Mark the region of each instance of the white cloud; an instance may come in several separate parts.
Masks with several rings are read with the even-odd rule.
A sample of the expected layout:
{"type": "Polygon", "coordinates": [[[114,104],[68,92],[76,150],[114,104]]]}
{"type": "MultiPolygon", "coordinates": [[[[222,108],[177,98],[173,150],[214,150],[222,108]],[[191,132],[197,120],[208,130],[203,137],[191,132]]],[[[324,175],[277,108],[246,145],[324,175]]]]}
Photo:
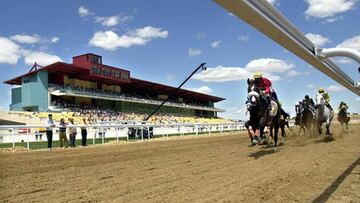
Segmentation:
{"type": "Polygon", "coordinates": [[[110,27],[112,27],[120,23],[120,17],[116,15],[115,16],[105,17],[95,17],[95,21],[100,23],[105,26],[110,27]]]}
{"type": "Polygon", "coordinates": [[[277,0],[267,0],[270,4],[274,6],[277,2],[277,0]]]}
{"type": "Polygon", "coordinates": [[[289,77],[296,76],[303,73],[295,71],[286,72],[293,67],[295,66],[282,60],[268,58],[258,59],[250,61],[244,68],[240,67],[226,67],[220,66],[212,68],[208,68],[204,71],[200,73],[194,75],[193,79],[200,80],[206,82],[219,82],[236,81],[245,80],[252,77],[255,72],[259,71],[263,72],[263,76],[273,81],[278,81],[282,78],[278,75],[274,75],[271,73],[287,73],[289,77]]]}
{"type": "Polygon", "coordinates": [[[246,69],[239,67],[227,67],[217,66],[219,67],[210,68],[200,73],[195,74],[193,77],[194,79],[199,80],[206,82],[221,82],[232,81],[245,80],[250,77],[251,77],[251,75],[246,69]]]}
{"type": "Polygon", "coordinates": [[[82,17],[84,17],[89,15],[92,13],[84,6],[80,6],[78,10],[79,15],[82,17]]]}
{"type": "Polygon", "coordinates": [[[245,67],[248,71],[253,72],[269,72],[267,73],[276,72],[285,72],[295,66],[282,60],[269,58],[262,58],[260,59],[256,59],[249,62],[245,67]]]}
{"type": "Polygon", "coordinates": [[[315,89],[316,86],[313,84],[309,84],[305,87],[310,90],[315,89]]]}
{"type": "Polygon", "coordinates": [[[295,70],[291,70],[285,74],[288,75],[286,76],[293,77],[298,76],[303,74],[304,73],[295,70]]]}
{"type": "Polygon", "coordinates": [[[197,33],[196,36],[197,39],[206,39],[207,37],[205,33],[197,33]]]}
{"type": "Polygon", "coordinates": [[[58,37],[53,37],[49,40],[53,43],[54,43],[58,42],[60,38],[58,37]]]}
{"type": "Polygon", "coordinates": [[[166,38],[168,35],[168,31],[164,30],[161,29],[163,28],[159,28],[148,26],[141,28],[135,30],[133,33],[134,36],[138,36],[145,39],[156,38],[166,38]]]}
{"type": "Polygon", "coordinates": [[[189,47],[188,52],[189,57],[197,56],[201,54],[202,52],[202,50],[200,49],[196,49],[190,48],[189,47]]]}
{"type": "Polygon", "coordinates": [[[221,42],[219,39],[218,41],[216,41],[212,42],[211,47],[215,48],[219,47],[219,46],[221,42]]]}
{"type": "Polygon", "coordinates": [[[343,16],[335,16],[337,17],[327,18],[321,23],[331,23],[335,22],[344,18],[343,16]]]}
{"type": "Polygon", "coordinates": [[[16,64],[21,56],[21,47],[12,41],[6,38],[2,37],[0,37],[0,63],[12,64],[16,64]]]}
{"type": "Polygon", "coordinates": [[[309,33],[308,32],[305,36],[317,47],[319,47],[325,45],[325,44],[330,42],[329,38],[323,36],[319,34],[309,33]]]}
{"type": "Polygon", "coordinates": [[[351,38],[347,39],[338,45],[337,46],[337,47],[350,48],[358,50],[360,50],[360,35],[356,36],[355,36],[351,38]]]}
{"type": "Polygon", "coordinates": [[[344,57],[336,57],[336,62],[337,62],[341,64],[350,64],[355,63],[355,61],[351,59],[344,57]]]}
{"type": "Polygon", "coordinates": [[[346,90],[347,89],[341,86],[331,85],[326,88],[325,89],[329,92],[341,92],[346,90]]]}
{"type": "Polygon", "coordinates": [[[239,36],[237,39],[240,41],[245,42],[249,41],[249,36],[239,36]]]}
{"type": "Polygon", "coordinates": [[[357,0],[305,0],[309,5],[309,6],[305,13],[308,17],[322,18],[326,18],[335,16],[337,14],[345,12],[353,8],[354,8],[355,4],[356,4],[357,0]]]}
{"type": "Polygon", "coordinates": [[[36,61],[38,65],[44,66],[57,62],[62,61],[61,58],[55,55],[49,54],[44,52],[32,51],[25,51],[24,56],[24,62],[29,65],[33,65],[36,61]]]}
{"type": "Polygon", "coordinates": [[[121,36],[117,35],[115,32],[111,31],[101,32],[103,31],[96,32],[90,40],[89,43],[90,45],[113,51],[120,47],[124,48],[128,48],[135,45],[144,45],[153,39],[158,38],[166,38],[168,35],[168,31],[153,27],[149,26],[137,29],[121,36]]]}
{"type": "Polygon", "coordinates": [[[188,88],[188,90],[189,90],[205,94],[210,94],[212,91],[212,89],[207,86],[202,86],[198,88],[188,88]]]}
{"type": "Polygon", "coordinates": [[[38,43],[41,41],[40,37],[37,35],[31,35],[33,36],[23,34],[19,34],[17,35],[11,36],[10,38],[15,41],[19,43],[31,44],[38,43]]]}

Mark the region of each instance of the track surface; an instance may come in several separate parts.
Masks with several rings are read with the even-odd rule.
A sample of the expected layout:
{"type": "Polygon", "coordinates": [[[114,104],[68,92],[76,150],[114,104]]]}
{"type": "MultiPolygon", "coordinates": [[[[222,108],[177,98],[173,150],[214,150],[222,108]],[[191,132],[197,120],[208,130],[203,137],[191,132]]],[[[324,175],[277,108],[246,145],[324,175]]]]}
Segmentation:
{"type": "Polygon", "coordinates": [[[347,134],[335,133],[336,141],[326,142],[320,137],[305,137],[289,133],[288,141],[275,152],[270,148],[263,146],[248,147],[249,141],[246,134],[229,134],[222,136],[175,139],[164,141],[155,141],[139,143],[121,144],[110,144],[92,147],[61,150],[22,152],[0,152],[0,202],[55,202],[92,202],[101,201],[124,202],[142,202],[149,201],[153,202],[226,201],[269,202],[322,202],[360,202],[360,126],[352,126],[347,134]]]}

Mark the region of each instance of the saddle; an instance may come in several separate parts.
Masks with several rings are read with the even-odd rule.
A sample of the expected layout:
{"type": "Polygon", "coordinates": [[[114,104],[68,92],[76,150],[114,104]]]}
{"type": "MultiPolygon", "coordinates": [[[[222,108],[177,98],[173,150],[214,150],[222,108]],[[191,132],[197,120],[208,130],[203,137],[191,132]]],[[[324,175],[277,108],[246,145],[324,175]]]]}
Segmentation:
{"type": "Polygon", "coordinates": [[[277,114],[278,110],[278,106],[277,102],[272,99],[271,102],[271,110],[269,110],[269,116],[273,117],[277,114]]]}

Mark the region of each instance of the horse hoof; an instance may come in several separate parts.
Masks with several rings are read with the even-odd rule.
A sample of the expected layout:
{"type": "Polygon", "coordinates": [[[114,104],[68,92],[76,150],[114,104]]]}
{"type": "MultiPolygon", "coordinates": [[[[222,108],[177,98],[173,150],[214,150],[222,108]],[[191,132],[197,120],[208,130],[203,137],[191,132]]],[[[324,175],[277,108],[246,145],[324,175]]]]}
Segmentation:
{"type": "Polygon", "coordinates": [[[258,142],[255,138],[252,142],[253,146],[254,145],[258,144],[258,142]]]}
{"type": "Polygon", "coordinates": [[[277,147],[275,147],[274,150],[275,153],[277,151],[277,147]]]}

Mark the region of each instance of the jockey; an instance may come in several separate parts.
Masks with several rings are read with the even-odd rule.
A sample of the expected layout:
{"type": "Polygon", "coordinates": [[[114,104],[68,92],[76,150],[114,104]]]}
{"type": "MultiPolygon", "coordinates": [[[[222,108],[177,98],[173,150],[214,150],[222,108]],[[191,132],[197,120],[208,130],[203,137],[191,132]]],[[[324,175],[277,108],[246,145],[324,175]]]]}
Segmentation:
{"type": "Polygon", "coordinates": [[[264,91],[266,100],[267,100],[268,109],[270,110],[271,108],[271,96],[276,100],[278,100],[277,96],[274,90],[271,88],[272,82],[268,79],[264,77],[262,77],[262,73],[258,72],[257,71],[254,75],[254,79],[256,84],[260,89],[264,91]]]}
{"type": "Polygon", "coordinates": [[[319,88],[318,91],[319,94],[322,94],[325,100],[325,104],[332,112],[333,110],[333,109],[330,104],[329,101],[330,103],[330,97],[328,93],[322,88],[319,88]]]}
{"type": "Polygon", "coordinates": [[[311,111],[313,112],[315,111],[314,107],[315,109],[315,104],[312,98],[311,98],[307,95],[306,94],[304,101],[308,104],[311,111]]]}
{"type": "Polygon", "coordinates": [[[348,107],[346,103],[345,102],[341,102],[338,109],[339,111],[344,108],[346,111],[348,108],[348,107]]]}

